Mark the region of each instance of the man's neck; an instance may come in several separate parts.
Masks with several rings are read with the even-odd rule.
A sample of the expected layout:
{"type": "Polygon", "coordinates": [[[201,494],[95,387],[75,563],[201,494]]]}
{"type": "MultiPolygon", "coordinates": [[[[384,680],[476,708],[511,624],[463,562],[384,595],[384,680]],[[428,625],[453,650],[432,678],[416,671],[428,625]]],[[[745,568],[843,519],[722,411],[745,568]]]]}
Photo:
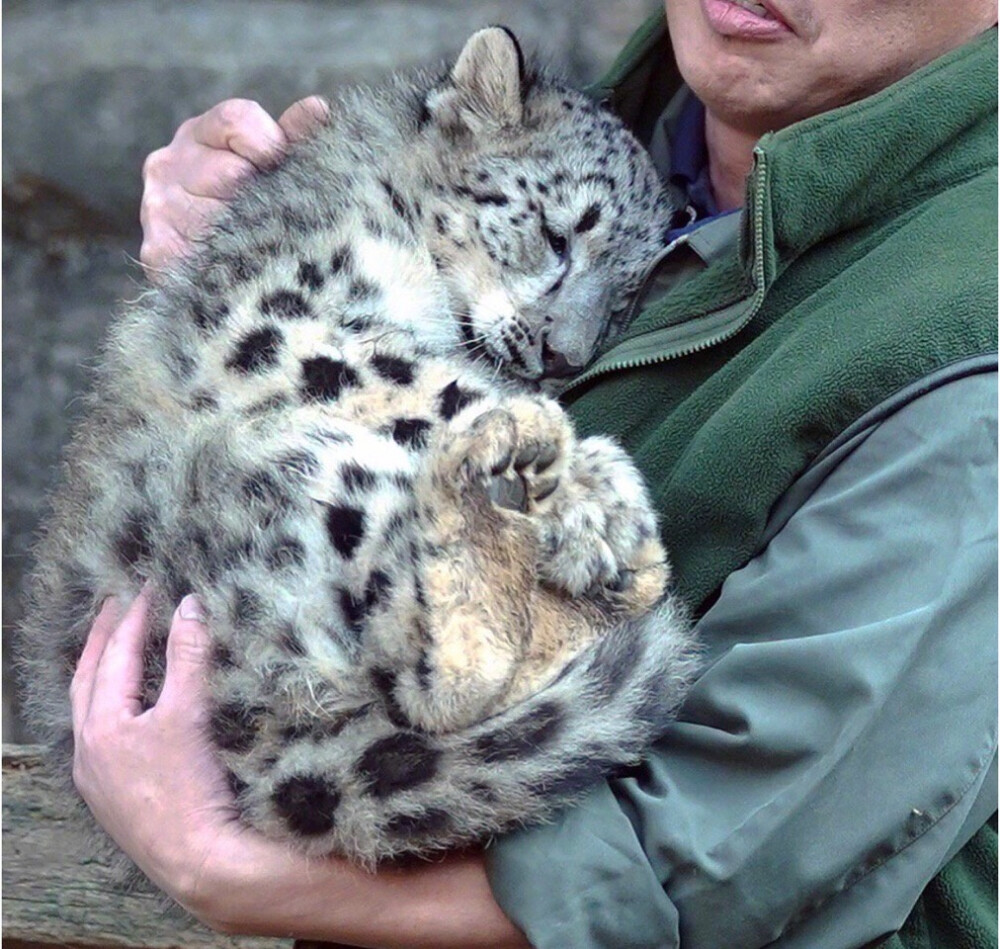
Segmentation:
{"type": "Polygon", "coordinates": [[[710,112],[706,112],[705,122],[706,145],[708,150],[709,172],[713,191],[720,210],[729,210],[743,206],[745,200],[746,178],[750,171],[753,159],[753,150],[759,136],[726,124],[710,112]]]}

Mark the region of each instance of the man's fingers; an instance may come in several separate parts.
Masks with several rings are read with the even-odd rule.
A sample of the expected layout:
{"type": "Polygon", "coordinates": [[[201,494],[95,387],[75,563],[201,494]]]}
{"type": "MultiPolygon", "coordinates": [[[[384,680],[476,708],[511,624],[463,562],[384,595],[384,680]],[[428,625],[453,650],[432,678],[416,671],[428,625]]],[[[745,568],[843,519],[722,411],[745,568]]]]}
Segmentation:
{"type": "Polygon", "coordinates": [[[168,713],[175,703],[189,707],[198,703],[196,697],[202,688],[211,645],[204,608],[196,595],[188,595],[181,602],[173,616],[167,643],[166,677],[156,709],[168,713]]]}
{"type": "Polygon", "coordinates": [[[78,729],[89,712],[94,686],[94,681],[99,662],[108,641],[122,614],[122,604],[115,598],[108,598],[104,603],[92,626],[72,679],[70,689],[71,706],[74,724],[78,729]]]}
{"type": "Polygon", "coordinates": [[[319,96],[311,96],[293,103],[278,119],[278,123],[290,142],[298,141],[306,137],[318,127],[326,122],[329,117],[329,105],[326,100],[319,96]]]}
{"type": "Polygon", "coordinates": [[[258,103],[243,99],[229,99],[181,125],[170,144],[153,152],[145,160],[142,171],[144,187],[140,216],[144,236],[139,258],[152,279],[190,250],[191,243],[204,229],[206,223],[214,219],[244,179],[256,169],[269,168],[282,159],[288,142],[304,137],[329,117],[329,108],[324,99],[314,95],[291,105],[277,123],[258,103]]]}
{"type": "Polygon", "coordinates": [[[286,136],[279,124],[255,101],[240,99],[231,99],[220,103],[194,120],[189,130],[195,142],[216,149],[230,150],[249,161],[258,168],[267,168],[281,159],[286,141],[286,136]]]}
{"type": "Polygon", "coordinates": [[[240,182],[255,171],[256,166],[249,160],[231,151],[217,149],[189,141],[149,154],[143,166],[144,195],[143,203],[148,213],[157,213],[161,210],[170,210],[179,195],[228,199],[234,194],[240,182]]]}
{"type": "Polygon", "coordinates": [[[149,594],[145,587],[137,596],[110,635],[98,661],[90,704],[90,715],[109,720],[123,713],[135,716],[142,712],[142,700],[143,651],[148,628],[149,594]]]}
{"type": "Polygon", "coordinates": [[[228,200],[233,196],[242,182],[254,172],[256,166],[248,160],[232,152],[211,152],[204,161],[191,161],[178,169],[181,173],[178,183],[188,195],[194,198],[206,198],[228,200]]]}

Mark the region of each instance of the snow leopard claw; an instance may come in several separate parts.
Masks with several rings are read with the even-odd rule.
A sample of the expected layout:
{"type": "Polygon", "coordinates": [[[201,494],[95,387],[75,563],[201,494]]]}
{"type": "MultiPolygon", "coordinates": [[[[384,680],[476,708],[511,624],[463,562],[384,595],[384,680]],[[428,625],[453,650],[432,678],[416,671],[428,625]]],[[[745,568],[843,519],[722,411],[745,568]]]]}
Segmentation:
{"type": "Polygon", "coordinates": [[[496,476],[490,480],[488,487],[488,494],[492,503],[498,507],[522,513],[526,512],[528,508],[528,497],[524,482],[520,477],[496,476]]]}

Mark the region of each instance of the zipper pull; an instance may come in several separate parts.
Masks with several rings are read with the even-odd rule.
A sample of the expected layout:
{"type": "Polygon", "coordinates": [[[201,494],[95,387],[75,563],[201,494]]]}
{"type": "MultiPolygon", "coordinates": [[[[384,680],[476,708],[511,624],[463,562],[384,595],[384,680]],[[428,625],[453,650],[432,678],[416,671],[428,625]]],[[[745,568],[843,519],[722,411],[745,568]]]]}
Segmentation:
{"type": "Polygon", "coordinates": [[[668,230],[675,230],[687,227],[694,223],[698,218],[698,213],[694,206],[689,203],[683,209],[679,209],[674,212],[671,218],[668,230]]]}

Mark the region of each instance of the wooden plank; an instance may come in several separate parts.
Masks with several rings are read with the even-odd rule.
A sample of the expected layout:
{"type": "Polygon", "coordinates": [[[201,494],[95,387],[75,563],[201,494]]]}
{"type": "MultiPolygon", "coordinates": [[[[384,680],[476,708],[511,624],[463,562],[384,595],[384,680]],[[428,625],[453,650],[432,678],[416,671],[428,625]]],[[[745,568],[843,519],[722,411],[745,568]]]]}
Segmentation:
{"type": "Polygon", "coordinates": [[[68,803],[46,771],[41,746],[4,745],[2,757],[3,785],[2,818],[2,916],[4,943],[12,945],[85,947],[99,949],[285,949],[292,944],[287,940],[227,936],[213,933],[190,918],[164,912],[161,902],[151,894],[125,893],[115,887],[108,865],[87,852],[86,836],[69,816],[68,803]]]}

